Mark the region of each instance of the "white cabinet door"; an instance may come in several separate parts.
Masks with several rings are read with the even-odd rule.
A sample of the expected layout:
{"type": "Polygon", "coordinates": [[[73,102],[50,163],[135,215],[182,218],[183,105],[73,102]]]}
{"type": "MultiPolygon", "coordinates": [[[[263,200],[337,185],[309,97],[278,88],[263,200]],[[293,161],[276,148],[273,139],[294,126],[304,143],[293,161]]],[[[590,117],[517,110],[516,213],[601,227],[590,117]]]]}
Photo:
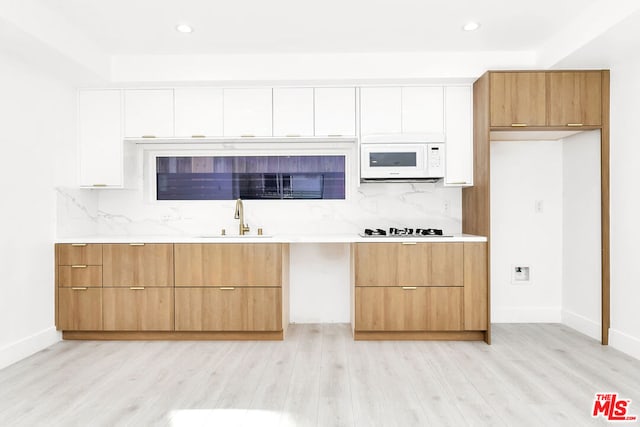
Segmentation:
{"type": "Polygon", "coordinates": [[[444,142],[444,87],[402,87],[402,133],[415,133],[428,135],[431,142],[444,142]]]}
{"type": "Polygon", "coordinates": [[[361,135],[385,134],[390,133],[402,133],[402,115],[401,110],[402,104],[401,100],[402,96],[400,87],[395,88],[362,88],[360,93],[361,105],[361,135]]]}
{"type": "Polygon", "coordinates": [[[473,130],[472,87],[447,87],[445,91],[446,115],[446,157],[445,186],[473,186],[473,130]]]}
{"type": "Polygon", "coordinates": [[[169,89],[151,90],[142,89],[140,90],[125,90],[125,137],[133,138],[150,137],[174,137],[174,108],[173,89],[169,89]]]}
{"type": "Polygon", "coordinates": [[[315,118],[314,123],[315,127],[314,132],[314,136],[354,136],[356,133],[356,119],[355,88],[314,88],[314,94],[315,118]]]}
{"type": "Polygon", "coordinates": [[[179,137],[186,137],[223,136],[223,93],[222,89],[212,88],[174,88],[175,114],[175,135],[179,137]]]}
{"type": "Polygon", "coordinates": [[[246,89],[224,89],[224,136],[272,136],[272,88],[248,88],[246,89]]]}
{"type": "Polygon", "coordinates": [[[78,92],[79,122],[78,142],[79,146],[79,184],[83,187],[123,187],[123,157],[122,120],[122,92],[118,90],[83,90],[78,92]]]}
{"type": "Polygon", "coordinates": [[[314,116],[314,111],[313,88],[273,88],[273,136],[313,136],[314,128],[313,124],[314,116]]]}

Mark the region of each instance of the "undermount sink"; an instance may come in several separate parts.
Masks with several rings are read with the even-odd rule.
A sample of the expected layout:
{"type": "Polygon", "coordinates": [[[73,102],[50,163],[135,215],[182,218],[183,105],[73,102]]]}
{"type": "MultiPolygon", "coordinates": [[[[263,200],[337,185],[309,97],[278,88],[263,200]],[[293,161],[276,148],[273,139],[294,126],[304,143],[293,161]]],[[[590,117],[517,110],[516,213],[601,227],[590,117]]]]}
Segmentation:
{"type": "Polygon", "coordinates": [[[270,235],[251,235],[247,234],[243,235],[222,235],[219,234],[215,235],[199,235],[194,237],[201,238],[221,239],[236,238],[270,238],[274,236],[270,235]]]}

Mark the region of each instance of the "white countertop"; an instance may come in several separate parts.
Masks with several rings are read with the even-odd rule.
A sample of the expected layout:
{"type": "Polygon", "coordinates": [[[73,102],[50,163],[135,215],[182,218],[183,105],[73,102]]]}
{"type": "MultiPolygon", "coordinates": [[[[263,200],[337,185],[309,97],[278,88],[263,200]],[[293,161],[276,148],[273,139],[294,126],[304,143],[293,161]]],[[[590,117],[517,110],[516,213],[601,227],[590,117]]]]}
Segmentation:
{"type": "Polygon", "coordinates": [[[259,236],[255,235],[239,236],[228,235],[224,236],[134,236],[85,236],[57,238],[54,243],[270,243],[341,243],[376,242],[487,242],[487,237],[465,234],[455,234],[450,237],[363,237],[357,234],[332,234],[306,235],[298,234],[296,235],[287,235],[259,236]]]}

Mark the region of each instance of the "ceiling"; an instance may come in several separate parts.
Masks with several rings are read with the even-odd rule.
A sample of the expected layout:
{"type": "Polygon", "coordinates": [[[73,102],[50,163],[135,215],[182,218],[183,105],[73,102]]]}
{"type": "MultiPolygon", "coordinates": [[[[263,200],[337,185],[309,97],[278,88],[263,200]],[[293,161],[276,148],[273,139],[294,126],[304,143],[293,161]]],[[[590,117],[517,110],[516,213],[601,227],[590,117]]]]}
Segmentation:
{"type": "Polygon", "coordinates": [[[534,50],[555,34],[581,10],[593,4],[598,0],[511,0],[315,0],[67,0],[34,0],[39,6],[52,9],[109,55],[142,54],[192,54],[362,52],[469,51],[519,51],[534,50]],[[177,23],[188,23],[196,30],[190,34],[180,34],[173,29],[177,23]],[[469,20],[481,22],[481,28],[474,32],[465,32],[460,28],[469,20]]]}

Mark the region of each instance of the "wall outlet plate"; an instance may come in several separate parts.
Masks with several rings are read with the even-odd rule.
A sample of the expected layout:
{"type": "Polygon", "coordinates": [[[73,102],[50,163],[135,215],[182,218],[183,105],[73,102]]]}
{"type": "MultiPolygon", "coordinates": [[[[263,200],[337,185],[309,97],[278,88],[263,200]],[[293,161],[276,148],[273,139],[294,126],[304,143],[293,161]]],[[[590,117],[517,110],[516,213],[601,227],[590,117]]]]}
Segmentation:
{"type": "Polygon", "coordinates": [[[526,285],[531,284],[531,266],[522,264],[513,264],[511,270],[511,283],[514,285],[526,285]]]}

